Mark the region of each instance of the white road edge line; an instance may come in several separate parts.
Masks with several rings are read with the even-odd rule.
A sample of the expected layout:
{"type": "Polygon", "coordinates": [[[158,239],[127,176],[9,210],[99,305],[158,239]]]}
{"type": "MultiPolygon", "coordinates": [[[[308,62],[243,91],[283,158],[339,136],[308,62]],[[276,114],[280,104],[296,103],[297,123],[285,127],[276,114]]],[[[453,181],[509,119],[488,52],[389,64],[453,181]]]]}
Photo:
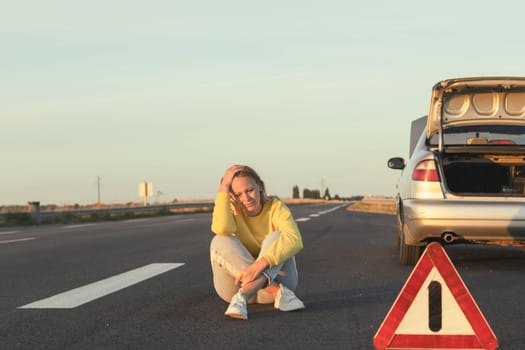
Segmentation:
{"type": "Polygon", "coordinates": [[[18,233],[22,231],[3,231],[5,232],[0,232],[0,235],[4,235],[18,233]]]}
{"type": "Polygon", "coordinates": [[[153,277],[184,265],[184,263],[154,263],[117,275],[77,288],[28,304],[18,307],[18,309],[69,309],[74,308],[104,296],[115,292],[153,277]]]}
{"type": "Polygon", "coordinates": [[[14,243],[17,242],[27,241],[37,239],[34,237],[27,237],[29,238],[25,238],[9,240],[0,241],[0,244],[14,243]]]}
{"type": "Polygon", "coordinates": [[[87,224],[83,224],[69,225],[63,227],[66,229],[81,228],[86,227],[93,226],[97,225],[94,223],[91,223],[87,224]]]}
{"type": "Polygon", "coordinates": [[[301,222],[308,221],[311,219],[309,218],[300,218],[296,219],[297,222],[301,222]]]}

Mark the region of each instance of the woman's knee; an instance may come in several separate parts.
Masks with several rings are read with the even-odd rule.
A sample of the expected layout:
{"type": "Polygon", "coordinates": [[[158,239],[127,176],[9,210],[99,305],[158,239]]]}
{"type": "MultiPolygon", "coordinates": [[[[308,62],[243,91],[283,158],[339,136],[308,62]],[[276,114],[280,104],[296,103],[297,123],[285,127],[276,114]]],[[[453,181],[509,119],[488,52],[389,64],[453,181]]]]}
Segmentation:
{"type": "Polygon", "coordinates": [[[212,239],[210,244],[210,248],[213,249],[219,249],[225,246],[230,246],[228,245],[234,244],[235,237],[231,236],[225,236],[215,235],[212,239]]]}

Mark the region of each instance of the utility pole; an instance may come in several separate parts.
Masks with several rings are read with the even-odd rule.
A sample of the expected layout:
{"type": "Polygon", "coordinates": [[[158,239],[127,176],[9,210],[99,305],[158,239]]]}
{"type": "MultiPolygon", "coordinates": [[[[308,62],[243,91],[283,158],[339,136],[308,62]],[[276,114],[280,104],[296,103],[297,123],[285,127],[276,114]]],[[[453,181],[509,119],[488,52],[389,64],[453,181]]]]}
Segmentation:
{"type": "Polygon", "coordinates": [[[99,208],[101,206],[100,193],[100,176],[97,176],[97,204],[99,208]]]}
{"type": "Polygon", "coordinates": [[[144,182],[144,201],[143,205],[146,206],[147,206],[147,197],[151,194],[148,191],[148,184],[145,180],[144,182]]]}

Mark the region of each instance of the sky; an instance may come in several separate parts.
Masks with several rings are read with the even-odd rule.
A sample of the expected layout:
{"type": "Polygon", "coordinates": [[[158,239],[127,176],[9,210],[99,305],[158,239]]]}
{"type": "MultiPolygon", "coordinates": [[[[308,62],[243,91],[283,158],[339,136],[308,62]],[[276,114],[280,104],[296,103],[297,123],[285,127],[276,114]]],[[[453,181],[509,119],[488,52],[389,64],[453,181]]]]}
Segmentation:
{"type": "Polygon", "coordinates": [[[59,205],[105,203],[112,204],[142,201],[137,185],[144,181],[153,183],[151,202],[214,198],[222,175],[231,164],[246,164],[256,169],[266,183],[268,194],[291,198],[293,188],[328,190],[332,196],[375,195],[393,196],[399,172],[386,167],[388,157],[408,155],[410,121],[427,113],[432,85],[443,79],[476,76],[525,76],[525,52],[523,20],[524,1],[415,1],[281,0],[277,1],[205,0],[46,0],[0,0],[0,205],[24,205],[31,201],[59,205]]]}

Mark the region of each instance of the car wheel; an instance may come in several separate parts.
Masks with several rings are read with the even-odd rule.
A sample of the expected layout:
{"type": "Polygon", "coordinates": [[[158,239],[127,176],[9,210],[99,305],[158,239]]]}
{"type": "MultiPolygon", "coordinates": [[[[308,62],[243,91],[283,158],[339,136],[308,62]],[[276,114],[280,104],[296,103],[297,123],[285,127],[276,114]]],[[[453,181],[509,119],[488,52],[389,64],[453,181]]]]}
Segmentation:
{"type": "Polygon", "coordinates": [[[401,233],[399,238],[400,244],[399,243],[400,258],[400,262],[404,265],[415,265],[419,259],[423,251],[423,247],[419,246],[405,244],[404,232],[404,228],[401,233]]]}

